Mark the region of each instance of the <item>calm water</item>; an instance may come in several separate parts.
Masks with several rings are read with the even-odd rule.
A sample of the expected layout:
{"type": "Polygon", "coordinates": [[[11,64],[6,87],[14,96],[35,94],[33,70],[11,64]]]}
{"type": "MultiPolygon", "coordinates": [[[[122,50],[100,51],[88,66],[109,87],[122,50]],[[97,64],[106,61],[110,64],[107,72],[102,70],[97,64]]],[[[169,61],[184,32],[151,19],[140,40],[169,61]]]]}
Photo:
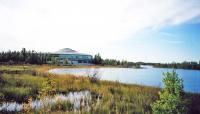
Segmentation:
{"type": "MultiPolygon", "coordinates": [[[[86,76],[91,75],[95,73],[97,73],[99,77],[103,80],[118,81],[123,83],[132,84],[137,84],[150,86],[163,87],[162,79],[163,77],[163,72],[171,71],[174,69],[160,68],[153,68],[149,66],[144,66],[144,68],[143,69],[123,68],[65,68],[53,69],[49,71],[50,73],[63,74],[70,74],[86,76]]],[[[189,70],[177,69],[176,72],[178,73],[179,77],[183,79],[184,81],[184,90],[188,92],[200,93],[200,71],[196,70],[189,70]]]]}

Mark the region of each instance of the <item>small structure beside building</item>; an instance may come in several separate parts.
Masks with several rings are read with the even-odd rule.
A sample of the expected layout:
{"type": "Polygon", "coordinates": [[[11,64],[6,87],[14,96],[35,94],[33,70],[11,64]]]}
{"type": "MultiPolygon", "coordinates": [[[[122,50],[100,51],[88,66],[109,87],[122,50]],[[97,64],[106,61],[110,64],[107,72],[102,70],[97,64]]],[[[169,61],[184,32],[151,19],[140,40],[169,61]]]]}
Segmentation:
{"type": "Polygon", "coordinates": [[[65,64],[78,65],[87,65],[92,64],[92,55],[87,54],[83,53],[80,53],[76,51],[69,48],[64,48],[52,53],[50,53],[59,63],[60,64],[67,65],[65,64]]]}

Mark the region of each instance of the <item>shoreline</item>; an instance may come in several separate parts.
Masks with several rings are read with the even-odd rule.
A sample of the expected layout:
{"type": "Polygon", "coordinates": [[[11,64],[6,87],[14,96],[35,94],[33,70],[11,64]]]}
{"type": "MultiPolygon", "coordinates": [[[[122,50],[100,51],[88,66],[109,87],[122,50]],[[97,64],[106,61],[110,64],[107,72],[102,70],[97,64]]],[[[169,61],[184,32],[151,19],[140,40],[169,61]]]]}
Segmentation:
{"type": "MultiPolygon", "coordinates": [[[[55,81],[56,85],[56,91],[59,93],[67,93],[73,91],[78,91],[87,90],[91,92],[95,103],[95,96],[100,94],[101,100],[100,109],[102,113],[106,110],[112,110],[112,103],[114,103],[120,108],[127,106],[133,108],[128,108],[128,112],[140,113],[144,111],[147,113],[151,113],[151,108],[145,109],[144,110],[144,106],[150,107],[150,106],[158,97],[158,93],[161,89],[159,88],[134,84],[124,84],[119,82],[111,81],[100,80],[94,81],[87,77],[79,77],[71,75],[64,75],[66,76],[61,75],[46,73],[45,72],[53,68],[60,68],[62,67],[42,65],[41,66],[35,65],[31,65],[27,66],[0,66],[0,70],[15,71],[32,71],[28,73],[15,74],[3,73],[0,78],[3,82],[3,86],[0,81],[1,86],[0,93],[4,95],[4,101],[8,101],[13,100],[20,102],[27,102],[27,97],[32,96],[33,99],[37,98],[38,92],[42,86],[42,84],[50,78],[50,79],[55,81]],[[135,106],[138,110],[133,110],[135,106]],[[111,102],[114,100],[115,102],[111,102]]],[[[200,102],[200,94],[190,93],[186,92],[186,97],[191,100],[192,104],[196,104],[197,107],[200,102]]],[[[190,110],[196,110],[196,112],[200,111],[199,108],[192,105],[190,110]]]]}

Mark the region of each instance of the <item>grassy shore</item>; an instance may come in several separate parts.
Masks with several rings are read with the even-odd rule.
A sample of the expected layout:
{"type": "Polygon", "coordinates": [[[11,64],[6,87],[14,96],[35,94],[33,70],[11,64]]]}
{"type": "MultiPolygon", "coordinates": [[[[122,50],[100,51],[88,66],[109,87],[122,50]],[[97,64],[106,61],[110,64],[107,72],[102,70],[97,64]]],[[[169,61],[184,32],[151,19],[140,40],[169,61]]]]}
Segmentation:
{"type": "MultiPolygon", "coordinates": [[[[71,75],[64,75],[48,74],[47,71],[53,68],[69,68],[73,67],[80,68],[85,66],[52,66],[44,65],[40,66],[34,65],[28,65],[24,66],[18,65],[20,66],[0,66],[0,98],[1,102],[16,101],[21,103],[23,102],[27,102],[28,98],[31,97],[34,99],[36,99],[42,87],[43,82],[47,81],[49,78],[55,81],[56,87],[56,93],[61,93],[65,94],[74,91],[89,90],[92,94],[92,99],[94,103],[90,104],[91,108],[89,112],[84,113],[94,113],[105,114],[110,113],[115,114],[113,113],[134,114],[151,114],[152,112],[150,105],[158,98],[158,92],[161,90],[158,88],[145,86],[135,85],[122,84],[118,82],[102,81],[92,82],[89,77],[79,77],[71,75]],[[96,103],[97,95],[100,99],[100,102],[96,103]]],[[[200,95],[198,94],[186,93],[185,98],[188,99],[188,107],[189,113],[194,114],[200,113],[200,95]]],[[[54,110],[51,110],[51,113],[75,113],[72,111],[58,108],[54,108],[54,110]]],[[[86,66],[88,67],[100,67],[98,66],[86,66]]]]}

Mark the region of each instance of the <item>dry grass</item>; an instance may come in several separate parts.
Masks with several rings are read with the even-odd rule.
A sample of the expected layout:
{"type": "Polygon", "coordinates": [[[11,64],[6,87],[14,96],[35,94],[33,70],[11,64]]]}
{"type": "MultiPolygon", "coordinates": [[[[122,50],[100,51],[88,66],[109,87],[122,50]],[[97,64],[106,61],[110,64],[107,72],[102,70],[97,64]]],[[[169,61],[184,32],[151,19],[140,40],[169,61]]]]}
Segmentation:
{"type": "MultiPolygon", "coordinates": [[[[56,82],[56,93],[67,93],[71,91],[75,91],[88,90],[92,93],[93,102],[96,102],[96,98],[98,97],[100,98],[100,102],[97,107],[95,103],[91,105],[91,112],[84,112],[87,113],[101,113],[99,114],[106,113],[120,113],[147,114],[151,114],[151,109],[150,105],[158,98],[158,94],[159,88],[129,84],[122,84],[118,82],[104,81],[99,81],[96,83],[91,83],[88,77],[79,77],[71,75],[62,75],[50,74],[46,73],[49,69],[56,68],[69,68],[73,67],[77,68],[81,68],[84,66],[49,66],[47,65],[37,66],[30,65],[25,67],[30,70],[36,72],[36,75],[28,74],[27,73],[21,74],[2,74],[1,79],[0,86],[1,84],[0,94],[3,94],[3,96],[16,96],[9,98],[4,97],[4,100],[13,100],[21,102],[30,96],[34,99],[38,95],[38,91],[41,89],[42,83],[50,77],[56,82]],[[10,89],[15,87],[18,88],[18,91],[13,91],[9,93],[4,92],[6,88],[8,92],[10,89]],[[23,93],[26,88],[31,88],[28,93],[23,93]]],[[[192,95],[188,95],[193,105],[196,104],[197,104],[200,99],[195,100],[192,98],[199,98],[200,95],[192,95]]],[[[20,66],[7,66],[3,68],[9,70],[15,69],[19,70],[24,68],[20,66]]],[[[195,109],[194,105],[191,112],[196,113],[200,113],[200,107],[197,106],[195,109]]],[[[66,113],[63,111],[54,109],[54,114],[61,113],[66,113]]],[[[97,66],[87,66],[90,67],[99,67],[97,66]]],[[[191,107],[190,105],[187,107],[191,107]]],[[[74,112],[69,112],[72,113],[74,112]]]]}

